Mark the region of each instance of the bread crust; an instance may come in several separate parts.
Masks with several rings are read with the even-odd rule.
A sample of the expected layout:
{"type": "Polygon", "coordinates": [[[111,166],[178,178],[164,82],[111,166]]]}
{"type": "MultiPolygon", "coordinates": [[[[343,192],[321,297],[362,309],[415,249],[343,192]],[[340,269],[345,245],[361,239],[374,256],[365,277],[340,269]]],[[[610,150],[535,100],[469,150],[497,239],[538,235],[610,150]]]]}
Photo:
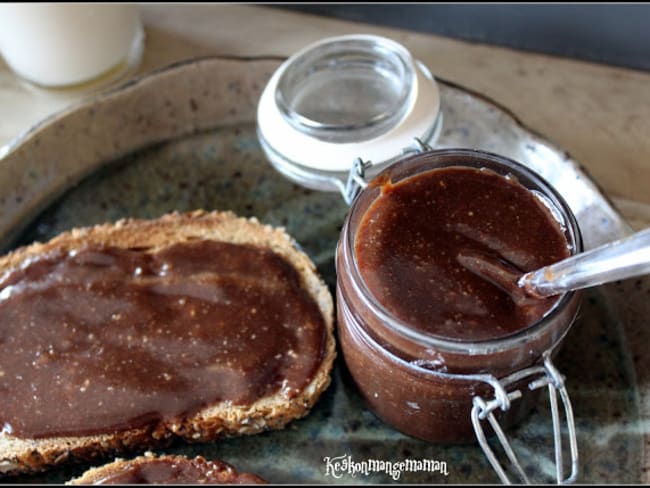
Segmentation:
{"type": "Polygon", "coordinates": [[[261,224],[254,218],[241,218],[230,212],[209,212],[199,210],[191,212],[167,214],[155,220],[124,219],[115,223],[75,229],[61,234],[46,243],[37,243],[17,249],[0,258],[0,275],[28,260],[58,248],[68,250],[78,249],[83,243],[124,247],[146,247],[154,251],[172,244],[197,239],[210,239],[239,244],[250,244],[270,249],[288,261],[299,273],[304,287],[317,304],[324,319],[326,330],[326,344],[323,359],[311,382],[294,397],[290,399],[278,392],[260,399],[249,405],[233,405],[226,401],[209,406],[192,415],[170,423],[165,421],[143,428],[101,435],[44,439],[19,439],[6,433],[0,433],[0,476],[40,471],[64,462],[92,460],[96,458],[169,445],[174,439],[181,438],[190,442],[203,442],[225,437],[254,434],[271,429],[282,429],[288,422],[306,415],[330,382],[330,374],[336,354],[333,330],[334,317],[332,296],[307,255],[297,249],[295,241],[283,229],[261,224]]]}
{"type": "Polygon", "coordinates": [[[136,465],[142,465],[150,462],[156,459],[179,464],[191,461],[198,462],[206,467],[217,471],[216,475],[223,479],[221,482],[210,484],[231,484],[237,480],[238,476],[244,477],[243,481],[250,485],[251,482],[266,483],[263,479],[256,475],[249,473],[238,473],[236,469],[230,464],[220,460],[208,461],[202,457],[198,456],[192,460],[184,456],[174,455],[163,455],[157,456],[150,452],[148,452],[143,455],[130,460],[126,460],[118,458],[114,461],[105,465],[89,469],[80,476],[69,481],[65,485],[78,485],[95,484],[109,476],[116,473],[125,468],[136,465]]]}

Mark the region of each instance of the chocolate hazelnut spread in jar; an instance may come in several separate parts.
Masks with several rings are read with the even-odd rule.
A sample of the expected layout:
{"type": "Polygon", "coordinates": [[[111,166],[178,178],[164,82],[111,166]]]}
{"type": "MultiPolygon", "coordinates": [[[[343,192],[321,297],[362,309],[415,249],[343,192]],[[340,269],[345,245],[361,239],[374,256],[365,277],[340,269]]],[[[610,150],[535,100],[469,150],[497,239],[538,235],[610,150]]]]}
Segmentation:
{"type": "MultiPolygon", "coordinates": [[[[538,395],[527,386],[540,378],[544,386],[553,380],[563,381],[550,361],[572,325],[579,307],[580,294],[574,292],[542,300],[530,299],[516,304],[507,291],[469,269],[463,259],[475,255],[517,275],[582,251],[580,232],[571,211],[556,191],[526,167],[497,155],[474,150],[448,149],[426,152],[401,160],[378,174],[355,199],[342,230],[336,257],[339,338],[346,364],[367,405],[376,415],[402,432],[432,442],[454,443],[471,441],[485,434],[474,424],[490,414],[506,428],[519,420],[532,408],[538,395]]],[[[564,399],[563,384],[556,385],[564,399]]]]}

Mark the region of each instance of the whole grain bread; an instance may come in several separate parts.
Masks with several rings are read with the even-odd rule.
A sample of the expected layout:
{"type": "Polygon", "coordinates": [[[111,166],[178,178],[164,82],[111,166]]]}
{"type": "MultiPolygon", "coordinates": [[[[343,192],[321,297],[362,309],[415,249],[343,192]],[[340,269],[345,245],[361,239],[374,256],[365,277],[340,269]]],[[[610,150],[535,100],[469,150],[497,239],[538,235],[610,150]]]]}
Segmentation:
{"type": "Polygon", "coordinates": [[[193,442],[211,441],[219,438],[252,434],[271,429],[281,429],[290,421],[306,415],[330,382],[330,374],[336,353],[333,332],[333,302],[329,290],[317,273],[314,265],[307,255],[297,249],[294,240],[282,229],[260,224],[255,218],[245,219],[228,212],[207,212],[199,210],[188,213],[173,213],[154,220],[123,219],[115,223],[76,229],[64,233],[45,243],[37,243],[18,249],[0,258],[0,273],[19,266],[31,257],[42,255],[55,248],[74,250],[85,244],[127,247],[149,247],[154,251],[174,243],[199,239],[208,239],[240,244],[250,244],[270,249],[288,261],[299,273],[305,288],[318,305],[326,325],[326,346],[322,361],[311,382],[293,398],[289,399],[280,392],[260,399],[249,405],[233,405],[227,401],[209,406],[194,414],[170,424],[163,422],[143,428],[92,436],[33,439],[19,439],[5,432],[0,432],[0,476],[4,475],[40,471],[67,461],[81,461],[167,445],[178,438],[193,442]]]}
{"type": "MultiPolygon", "coordinates": [[[[89,469],[79,477],[71,480],[65,484],[72,485],[105,484],[110,480],[110,484],[121,483],[120,479],[110,479],[128,470],[142,468],[157,462],[165,462],[181,468],[185,466],[192,465],[194,472],[198,472],[200,476],[191,480],[193,484],[262,484],[267,482],[255,474],[247,473],[240,473],[230,464],[220,460],[207,460],[201,456],[190,459],[184,456],[174,455],[165,455],[157,456],[147,451],[144,456],[140,456],[130,460],[119,459],[99,467],[89,469]]],[[[154,483],[159,484],[173,483],[178,480],[155,479],[154,483]]]]}

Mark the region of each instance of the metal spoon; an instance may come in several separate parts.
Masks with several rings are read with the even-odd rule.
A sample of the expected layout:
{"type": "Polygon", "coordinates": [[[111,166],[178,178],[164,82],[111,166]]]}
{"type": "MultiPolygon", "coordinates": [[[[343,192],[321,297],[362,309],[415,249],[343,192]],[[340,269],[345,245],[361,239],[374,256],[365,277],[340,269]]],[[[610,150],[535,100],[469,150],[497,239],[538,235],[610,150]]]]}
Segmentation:
{"type": "Polygon", "coordinates": [[[650,273],[650,229],[646,229],[620,240],[609,243],[589,251],[575,255],[548,266],[523,274],[507,264],[496,260],[492,257],[475,253],[460,253],[457,257],[458,262],[464,267],[506,291],[517,305],[524,305],[532,299],[554,296],[566,292],[642,275],[650,273]]]}
{"type": "Polygon", "coordinates": [[[525,274],[519,278],[516,284],[532,296],[545,297],[552,296],[566,292],[638,276],[650,273],[650,229],[645,229],[620,240],[612,242],[586,252],[575,255],[553,264],[525,274]]]}

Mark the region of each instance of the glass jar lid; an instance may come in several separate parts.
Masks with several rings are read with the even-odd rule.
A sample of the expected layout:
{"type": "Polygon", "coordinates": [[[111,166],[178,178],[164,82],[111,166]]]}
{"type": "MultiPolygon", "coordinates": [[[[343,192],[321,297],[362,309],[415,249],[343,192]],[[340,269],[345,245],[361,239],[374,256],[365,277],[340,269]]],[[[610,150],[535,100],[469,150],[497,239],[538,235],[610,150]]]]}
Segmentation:
{"type": "Polygon", "coordinates": [[[371,35],[346,35],[322,40],[306,47],[286,60],[272,76],[260,99],[257,116],[259,140],[270,162],[282,173],[293,181],[310,188],[328,191],[343,191],[351,168],[356,158],[373,161],[369,176],[402,157],[405,148],[412,146],[415,138],[432,145],[440,130],[441,122],[439,90],[433,77],[424,65],[414,60],[406,48],[387,38],[371,35]]]}

